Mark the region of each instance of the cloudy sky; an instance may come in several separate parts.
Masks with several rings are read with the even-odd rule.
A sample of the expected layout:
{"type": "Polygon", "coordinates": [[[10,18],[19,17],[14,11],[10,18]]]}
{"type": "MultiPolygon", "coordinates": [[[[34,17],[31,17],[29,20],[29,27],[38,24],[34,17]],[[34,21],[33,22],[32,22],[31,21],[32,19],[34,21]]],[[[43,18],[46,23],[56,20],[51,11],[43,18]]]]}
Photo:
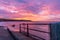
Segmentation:
{"type": "Polygon", "coordinates": [[[60,0],[0,0],[0,18],[5,18],[18,19],[18,20],[21,19],[29,20],[38,21],[60,21],[60,0]]]}

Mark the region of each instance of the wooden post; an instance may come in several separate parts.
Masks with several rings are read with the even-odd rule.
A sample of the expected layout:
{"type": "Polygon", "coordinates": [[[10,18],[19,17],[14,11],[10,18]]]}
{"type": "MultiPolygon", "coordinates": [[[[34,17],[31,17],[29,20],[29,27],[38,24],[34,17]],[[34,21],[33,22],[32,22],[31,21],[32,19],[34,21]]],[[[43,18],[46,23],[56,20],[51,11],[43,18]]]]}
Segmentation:
{"type": "Polygon", "coordinates": [[[29,27],[27,23],[27,36],[29,36],[29,27]]]}
{"type": "Polygon", "coordinates": [[[21,34],[21,23],[19,26],[19,31],[21,34]]]}
{"type": "Polygon", "coordinates": [[[52,40],[52,33],[51,24],[49,24],[50,32],[50,40],[52,40]]]}
{"type": "Polygon", "coordinates": [[[50,24],[50,37],[51,39],[49,40],[60,40],[60,23],[52,23],[54,24],[50,24]]]}

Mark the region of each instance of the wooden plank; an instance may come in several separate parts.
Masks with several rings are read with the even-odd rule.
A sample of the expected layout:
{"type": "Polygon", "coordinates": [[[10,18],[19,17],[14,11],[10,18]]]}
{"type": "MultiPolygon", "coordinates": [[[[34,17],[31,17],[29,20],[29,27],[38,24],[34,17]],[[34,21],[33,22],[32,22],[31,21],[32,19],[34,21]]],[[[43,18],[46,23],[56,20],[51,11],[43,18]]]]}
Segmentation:
{"type": "Polygon", "coordinates": [[[7,30],[6,30],[1,27],[0,28],[0,40],[13,40],[13,39],[10,35],[7,30]]]}
{"type": "Polygon", "coordinates": [[[11,32],[20,40],[33,40],[30,38],[25,36],[18,32],[11,32]]]}

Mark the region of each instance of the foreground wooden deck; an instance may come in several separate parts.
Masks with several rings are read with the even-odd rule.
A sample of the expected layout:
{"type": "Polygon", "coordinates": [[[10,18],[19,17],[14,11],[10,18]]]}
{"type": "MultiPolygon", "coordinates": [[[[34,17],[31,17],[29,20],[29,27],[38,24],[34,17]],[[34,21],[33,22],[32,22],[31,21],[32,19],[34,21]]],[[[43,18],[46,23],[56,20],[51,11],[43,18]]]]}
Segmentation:
{"type": "MultiPolygon", "coordinates": [[[[0,28],[0,40],[14,40],[13,37],[12,38],[8,31],[4,29],[1,27],[0,28]]],[[[21,33],[15,32],[12,33],[14,34],[17,39],[18,37],[18,40],[33,40],[25,36],[20,34],[21,33]]]]}
{"type": "Polygon", "coordinates": [[[19,39],[17,40],[35,40],[24,35],[19,33],[20,32],[12,32],[16,37],[17,38],[19,39]]]}
{"type": "Polygon", "coordinates": [[[4,30],[4,29],[0,27],[0,40],[13,40],[13,39],[7,31],[8,30],[4,30]]]}

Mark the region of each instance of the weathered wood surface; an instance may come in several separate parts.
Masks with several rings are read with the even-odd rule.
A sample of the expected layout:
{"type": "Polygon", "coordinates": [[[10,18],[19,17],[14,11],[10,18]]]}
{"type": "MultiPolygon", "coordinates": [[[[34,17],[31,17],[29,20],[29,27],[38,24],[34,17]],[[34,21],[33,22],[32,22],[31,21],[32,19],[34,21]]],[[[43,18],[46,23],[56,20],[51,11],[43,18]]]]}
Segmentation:
{"type": "Polygon", "coordinates": [[[7,30],[6,30],[1,27],[0,28],[0,40],[13,40],[13,39],[10,35],[7,30]]]}
{"type": "Polygon", "coordinates": [[[20,32],[11,32],[20,40],[34,40],[24,35],[19,33],[20,32]]]}

